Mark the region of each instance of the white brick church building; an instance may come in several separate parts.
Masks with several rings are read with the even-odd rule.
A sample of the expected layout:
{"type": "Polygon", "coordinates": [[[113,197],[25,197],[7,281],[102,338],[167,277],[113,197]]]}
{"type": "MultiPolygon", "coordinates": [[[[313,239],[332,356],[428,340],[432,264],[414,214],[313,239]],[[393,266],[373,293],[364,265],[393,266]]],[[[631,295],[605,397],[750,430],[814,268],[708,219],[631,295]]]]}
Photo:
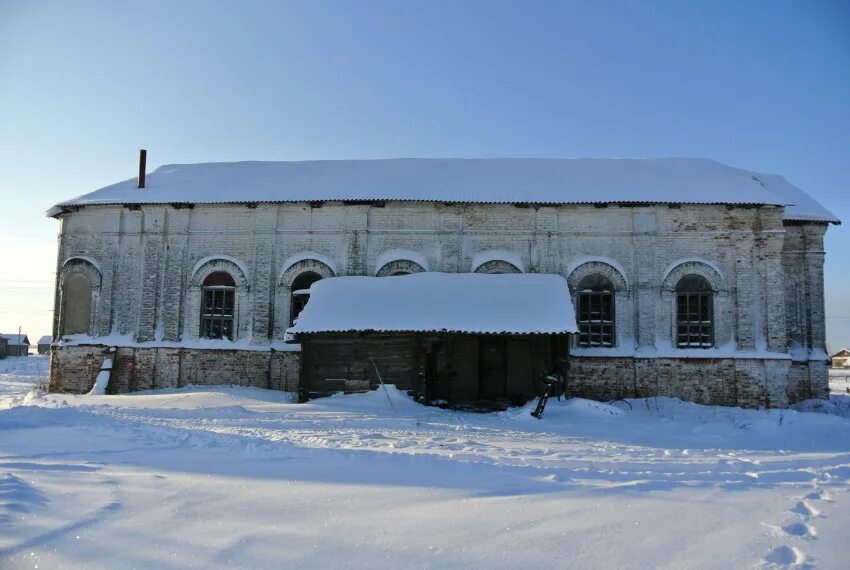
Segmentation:
{"type": "MultiPolygon", "coordinates": [[[[446,383],[469,373],[483,395],[494,366],[490,350],[508,372],[524,367],[515,346],[534,356],[537,344],[553,350],[546,363],[568,359],[568,393],[603,400],[664,394],[704,403],[776,407],[827,392],[823,289],[824,233],[836,217],[780,176],[746,171],[705,159],[417,159],[218,163],[163,166],[148,174],[60,203],[47,212],[60,221],[50,389],[77,392],[91,389],[107,348],[118,349],[109,390],[118,392],[193,384],[240,384],[303,392],[302,351],[297,336],[286,332],[308,302],[312,283],[341,275],[409,280],[390,276],[413,273],[553,274],[565,279],[564,296],[576,320],[551,334],[566,335],[564,345],[542,341],[533,329],[513,330],[513,318],[536,292],[532,280],[515,279],[507,290],[514,298],[473,308],[499,323],[477,333],[510,335],[500,349],[484,338],[429,365],[445,370],[446,383]]],[[[463,324],[441,327],[440,307],[428,306],[437,323],[426,330],[403,326],[406,307],[393,306],[394,329],[382,325],[346,326],[347,333],[393,333],[379,342],[385,379],[413,389],[426,368],[403,335],[415,335],[430,347],[459,342],[475,331],[463,324]],[[393,363],[392,341],[411,357],[393,363]],[[440,340],[447,331],[460,336],[453,340],[440,340]]],[[[370,372],[359,365],[341,371],[346,381],[367,380],[370,372]]],[[[313,376],[325,380],[321,350],[310,355],[313,376]]],[[[351,362],[373,358],[359,354],[351,362]]]]}

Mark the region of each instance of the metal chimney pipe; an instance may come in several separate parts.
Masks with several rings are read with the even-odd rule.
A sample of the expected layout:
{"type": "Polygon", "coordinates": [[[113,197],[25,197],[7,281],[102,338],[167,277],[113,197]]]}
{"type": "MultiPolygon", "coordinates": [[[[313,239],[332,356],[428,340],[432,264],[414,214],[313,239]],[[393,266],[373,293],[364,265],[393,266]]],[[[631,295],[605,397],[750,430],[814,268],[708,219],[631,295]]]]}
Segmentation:
{"type": "Polygon", "coordinates": [[[146,160],[146,156],[147,152],[145,148],[140,150],[139,159],[138,182],[138,188],[141,189],[145,188],[145,180],[146,160]]]}

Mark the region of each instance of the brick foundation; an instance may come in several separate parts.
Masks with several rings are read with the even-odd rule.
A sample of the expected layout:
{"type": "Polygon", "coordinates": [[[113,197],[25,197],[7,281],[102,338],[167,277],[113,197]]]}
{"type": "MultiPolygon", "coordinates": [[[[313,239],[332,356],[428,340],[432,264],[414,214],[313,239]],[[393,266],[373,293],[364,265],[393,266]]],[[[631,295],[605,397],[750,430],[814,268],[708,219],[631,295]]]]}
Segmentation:
{"type": "Polygon", "coordinates": [[[659,358],[655,359],[572,357],[568,386],[568,395],[606,401],[617,399],[668,396],[704,404],[749,407],[786,407],[792,403],[812,397],[825,397],[827,393],[827,368],[816,363],[794,364],[787,360],[769,359],[685,359],[659,358]]]}
{"type": "MultiPolygon", "coordinates": [[[[162,388],[176,388],[188,385],[236,385],[297,392],[300,372],[300,352],[192,349],[184,348],[118,348],[114,363],[113,372],[107,391],[111,394],[162,388]]],[[[104,358],[106,346],[54,347],[51,354],[50,392],[85,393],[91,389],[104,358]]]]}
{"type": "MultiPolygon", "coordinates": [[[[829,392],[826,363],[792,363],[788,360],[756,359],[705,359],[572,357],[567,395],[605,401],[617,399],[668,396],[704,404],[749,407],[782,407],[809,398],[825,398],[829,392]]],[[[109,394],[161,388],[174,388],[190,385],[237,385],[298,392],[301,354],[296,352],[187,349],[183,348],[118,348],[113,375],[108,388],[109,394]]],[[[105,346],[54,347],[51,356],[51,392],[84,393],[91,389],[104,357],[105,346]]]]}

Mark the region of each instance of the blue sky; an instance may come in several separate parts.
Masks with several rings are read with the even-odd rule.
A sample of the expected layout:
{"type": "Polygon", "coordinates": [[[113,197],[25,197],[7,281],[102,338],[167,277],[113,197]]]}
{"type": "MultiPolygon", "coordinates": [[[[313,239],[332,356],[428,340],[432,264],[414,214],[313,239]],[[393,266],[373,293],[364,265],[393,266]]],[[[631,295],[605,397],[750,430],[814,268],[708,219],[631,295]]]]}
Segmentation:
{"type": "MultiPolygon", "coordinates": [[[[750,169],[783,174],[850,223],[846,194],[850,175],[850,2],[701,2],[231,2],[32,2],[0,0],[0,239],[16,246],[0,255],[0,331],[21,325],[34,336],[49,332],[56,222],[41,215],[52,203],[134,175],[138,148],[149,148],[149,164],[227,160],[461,156],[606,157],[701,156],[750,169]]],[[[830,228],[827,241],[827,305],[831,345],[850,345],[850,234],[843,226],[830,228]]]]}

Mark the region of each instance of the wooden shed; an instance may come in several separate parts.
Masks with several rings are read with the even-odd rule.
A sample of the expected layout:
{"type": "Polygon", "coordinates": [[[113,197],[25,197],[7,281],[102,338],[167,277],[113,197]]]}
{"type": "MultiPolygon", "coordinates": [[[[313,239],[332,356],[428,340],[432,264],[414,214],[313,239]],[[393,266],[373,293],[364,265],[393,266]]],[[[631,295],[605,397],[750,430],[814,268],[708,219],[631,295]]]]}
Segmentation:
{"type": "Polygon", "coordinates": [[[6,352],[7,356],[28,356],[29,352],[30,342],[26,334],[0,334],[3,337],[7,340],[7,350],[6,352]]]}
{"type": "Polygon", "coordinates": [[[310,287],[310,300],[289,333],[289,341],[301,343],[301,396],[305,399],[337,392],[360,391],[378,386],[378,373],[384,382],[412,392],[422,403],[454,405],[475,404],[499,406],[522,403],[540,392],[542,375],[552,371],[566,372],[570,334],[576,331],[575,318],[566,281],[558,275],[530,274],[468,274],[422,273],[391,277],[339,277],[320,280],[310,287]]]}
{"type": "Polygon", "coordinates": [[[8,346],[8,342],[6,338],[2,336],[0,336],[0,359],[5,359],[7,355],[8,346]]]}

